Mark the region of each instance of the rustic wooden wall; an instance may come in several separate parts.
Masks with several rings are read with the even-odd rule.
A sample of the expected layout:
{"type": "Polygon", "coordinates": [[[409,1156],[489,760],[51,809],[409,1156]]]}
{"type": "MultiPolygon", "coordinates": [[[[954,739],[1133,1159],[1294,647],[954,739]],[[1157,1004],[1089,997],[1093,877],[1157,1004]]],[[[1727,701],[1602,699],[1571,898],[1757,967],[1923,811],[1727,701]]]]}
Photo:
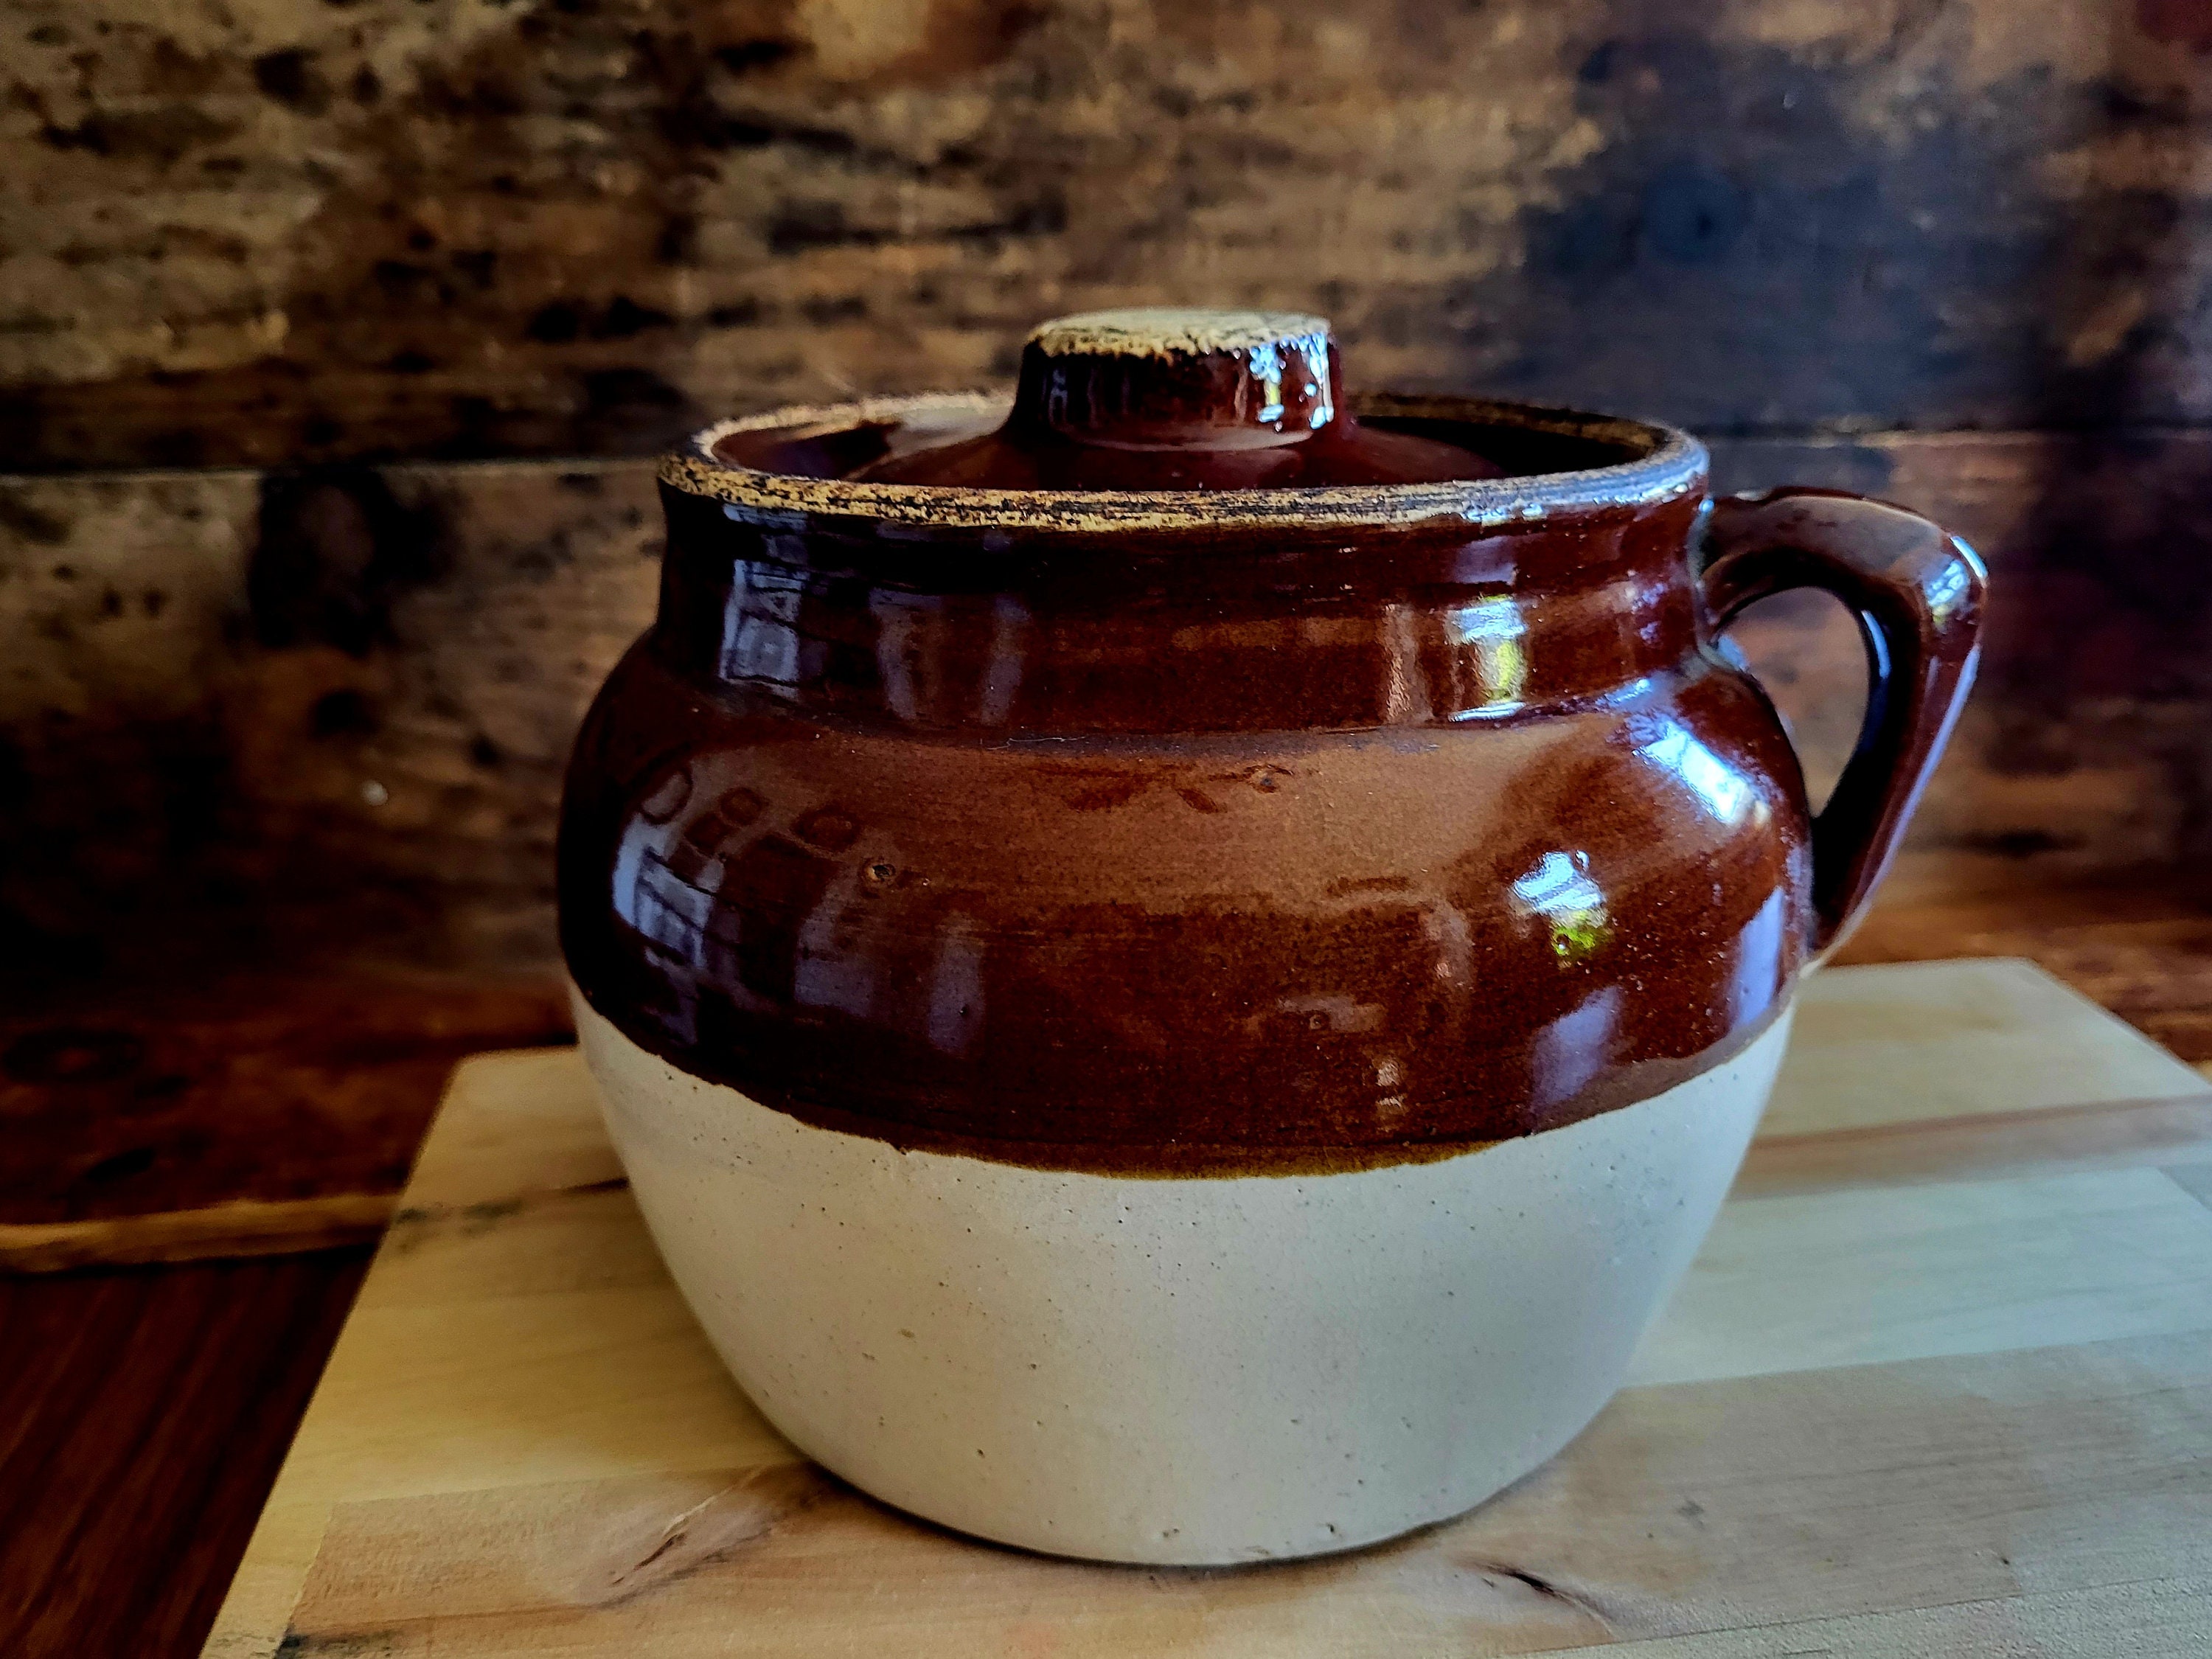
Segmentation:
{"type": "Polygon", "coordinates": [[[1269,301],[1328,312],[1376,380],[1572,398],[1670,416],[1709,430],[1996,428],[2210,418],[2201,58],[2212,19],[2197,0],[8,0],[0,376],[17,388],[5,441],[18,466],[283,464],[338,458],[642,453],[727,408],[839,392],[967,385],[1006,371],[1013,340],[1040,313],[1134,299],[1269,301]]]}
{"type": "MultiPolygon", "coordinates": [[[[658,531],[643,456],[714,414],[794,398],[993,380],[1036,317],[1107,301],[1267,302],[1332,314],[1364,384],[1475,387],[1662,415],[1708,434],[1729,486],[1800,478],[1874,490],[1942,513],[1986,545],[2002,584],[1986,684],[1918,836],[1952,872],[2069,872],[2190,861],[2212,851],[2212,6],[2204,0],[71,0],[0,1],[0,936],[87,950],[131,911],[310,890],[386,891],[469,951],[542,952],[550,811],[566,738],[592,684],[647,614],[658,531]]],[[[1816,606],[1764,619],[1751,641],[1826,766],[1856,720],[1856,647],[1816,606]]]]}

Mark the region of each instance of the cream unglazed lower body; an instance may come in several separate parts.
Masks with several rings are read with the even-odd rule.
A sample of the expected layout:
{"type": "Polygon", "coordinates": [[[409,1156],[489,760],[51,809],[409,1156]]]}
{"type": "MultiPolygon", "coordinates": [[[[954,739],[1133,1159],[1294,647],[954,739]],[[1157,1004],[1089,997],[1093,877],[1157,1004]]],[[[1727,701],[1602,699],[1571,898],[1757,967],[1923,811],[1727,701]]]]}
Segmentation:
{"type": "Polygon", "coordinates": [[[1579,1432],[1619,1386],[1636,1343],[1691,1261],[1731,1182],[1770,1090],[1788,1033],[1786,1012],[1735,1056],[1658,1096],[1564,1127],[1443,1158],[1316,1175],[1098,1176],[921,1150],[808,1124],[672,1066],[577,999],[579,1030],[638,1201],[678,1284],[745,1392],[792,1443],[842,1478],[899,1508],[972,1534],[1053,1553],[1129,1563],[1231,1564],[1322,1553],[1375,1541],[1466,1510],[1545,1461],[1579,1432]]]}

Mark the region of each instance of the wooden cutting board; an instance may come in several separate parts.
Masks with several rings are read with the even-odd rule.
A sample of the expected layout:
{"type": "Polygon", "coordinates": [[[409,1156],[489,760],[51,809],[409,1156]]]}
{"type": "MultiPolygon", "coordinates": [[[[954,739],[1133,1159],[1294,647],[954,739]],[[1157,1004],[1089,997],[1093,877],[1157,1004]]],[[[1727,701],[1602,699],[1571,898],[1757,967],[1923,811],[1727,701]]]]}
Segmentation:
{"type": "Polygon", "coordinates": [[[1784,1079],[1744,1175],[1681,1292],[1643,1345],[1629,1388],[1559,1459],[1467,1517],[1397,1542],[1334,1559],[1224,1571],[1091,1567],[973,1543],[882,1508],[798,1459],[728,1381],[659,1266],[599,1126],[590,1083],[574,1050],[482,1056],[462,1065],[206,1648],[219,1658],[476,1659],[519,1654],[669,1659],[709,1656],[1385,1656],[1555,1652],[1616,1643],[1639,1659],[1821,1654],[2200,1656],[2212,1652],[2212,1093],[2197,1073],[2025,962],[1988,960],[1832,969],[1809,982],[1784,1079]]]}

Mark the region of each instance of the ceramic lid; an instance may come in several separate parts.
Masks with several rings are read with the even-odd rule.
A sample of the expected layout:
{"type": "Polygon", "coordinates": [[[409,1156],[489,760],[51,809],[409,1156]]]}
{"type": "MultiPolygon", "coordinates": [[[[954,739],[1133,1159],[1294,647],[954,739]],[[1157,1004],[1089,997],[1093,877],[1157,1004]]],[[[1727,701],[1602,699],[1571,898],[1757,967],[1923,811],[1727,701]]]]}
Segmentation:
{"type": "Polygon", "coordinates": [[[1326,319],[1297,313],[1139,308],[1076,314],[1042,324],[1025,342],[1016,396],[949,393],[872,398],[836,406],[787,408],[721,422],[696,434],[660,464],[664,486],[720,504],[730,517],[793,526],[817,516],[927,532],[1013,531],[1084,535],[1267,526],[1331,531],[1444,522],[1500,525],[1595,507],[1635,506],[1703,492],[1706,473],[1703,447],[1680,430],[1620,417],[1464,396],[1346,393],[1340,358],[1326,319]]]}
{"type": "Polygon", "coordinates": [[[1133,308],[1077,314],[1045,322],[1025,342],[1014,404],[1004,424],[982,435],[883,458],[848,475],[864,482],[1008,489],[1203,491],[1412,483],[1498,477],[1504,470],[1480,453],[1461,446],[1363,425],[1343,404],[1341,366],[1328,320],[1314,315],[1260,311],[1133,308]]]}

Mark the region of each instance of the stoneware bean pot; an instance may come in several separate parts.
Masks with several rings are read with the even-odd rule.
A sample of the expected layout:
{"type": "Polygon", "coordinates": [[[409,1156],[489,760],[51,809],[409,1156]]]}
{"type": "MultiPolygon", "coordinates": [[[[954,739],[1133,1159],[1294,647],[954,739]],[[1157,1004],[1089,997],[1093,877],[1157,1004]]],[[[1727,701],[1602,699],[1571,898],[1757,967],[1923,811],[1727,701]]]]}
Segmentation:
{"type": "Polygon", "coordinates": [[[1765,1102],[1802,975],[1852,922],[1892,853],[1971,679],[1985,574],[1967,547],[1903,508],[1808,489],[1706,502],[1706,454],[1684,433],[1628,420],[1455,397],[1345,398],[1325,322],[1255,313],[1120,312],[1048,324],[1028,343],[1015,401],[948,395],[783,411],[709,428],[662,465],[669,533],[658,620],[606,682],[577,742],[560,834],[562,929],[582,1038],[638,1200],[678,1283],[745,1391],[793,1443],[866,1492],[952,1528],[1042,1551],[1133,1563],[1236,1563],[1345,1549],[1463,1511],[1553,1455],[1599,1411],[1709,1226],[1765,1102]],[[1863,624],[1873,692],[1856,753],[1817,817],[1777,713],[1716,635],[1751,600],[1807,586],[1833,593],[1863,624]]]}

